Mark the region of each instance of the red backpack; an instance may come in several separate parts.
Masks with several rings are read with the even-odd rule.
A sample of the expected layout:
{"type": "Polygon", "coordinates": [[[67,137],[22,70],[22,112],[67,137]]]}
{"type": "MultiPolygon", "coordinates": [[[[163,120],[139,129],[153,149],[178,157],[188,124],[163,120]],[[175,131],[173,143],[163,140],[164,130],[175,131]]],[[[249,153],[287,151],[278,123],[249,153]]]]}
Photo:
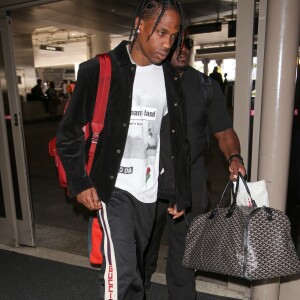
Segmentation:
{"type": "MultiPolygon", "coordinates": [[[[97,56],[99,58],[100,70],[97,93],[94,110],[93,118],[91,124],[93,140],[90,147],[88,161],[86,166],[86,170],[88,174],[90,173],[99,136],[104,126],[104,122],[111,78],[111,62],[108,54],[101,54],[97,56]]],[[[92,264],[102,264],[103,257],[100,250],[102,239],[102,233],[99,221],[96,216],[89,222],[89,259],[92,264]]],[[[66,174],[56,149],[56,136],[49,141],[49,152],[50,156],[54,157],[57,170],[59,183],[62,187],[66,188],[68,187],[66,174]]],[[[88,123],[83,129],[85,133],[85,141],[89,136],[89,128],[88,123]]],[[[67,102],[65,109],[66,110],[68,104],[67,102]]]]}

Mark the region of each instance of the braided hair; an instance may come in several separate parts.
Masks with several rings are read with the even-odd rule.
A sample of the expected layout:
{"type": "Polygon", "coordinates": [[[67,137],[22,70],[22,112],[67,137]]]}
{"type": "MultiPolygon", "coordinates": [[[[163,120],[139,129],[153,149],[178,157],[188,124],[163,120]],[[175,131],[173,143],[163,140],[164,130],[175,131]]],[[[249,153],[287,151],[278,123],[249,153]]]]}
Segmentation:
{"type": "Polygon", "coordinates": [[[129,39],[132,40],[132,44],[134,43],[138,33],[138,29],[141,21],[141,19],[149,19],[158,15],[157,19],[148,38],[150,38],[154,32],[162,18],[164,14],[167,9],[171,9],[178,12],[181,17],[181,22],[180,31],[177,40],[177,47],[181,46],[182,35],[183,37],[184,23],[184,16],[181,4],[178,0],[141,0],[138,5],[136,12],[134,21],[132,27],[130,37],[129,39]],[[136,19],[138,19],[137,25],[135,23],[136,19]]]}

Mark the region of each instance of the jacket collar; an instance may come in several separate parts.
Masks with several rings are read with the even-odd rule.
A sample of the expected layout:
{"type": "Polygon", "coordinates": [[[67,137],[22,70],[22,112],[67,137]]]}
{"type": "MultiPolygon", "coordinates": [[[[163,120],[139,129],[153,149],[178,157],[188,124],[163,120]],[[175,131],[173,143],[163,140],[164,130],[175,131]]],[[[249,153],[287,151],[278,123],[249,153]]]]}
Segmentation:
{"type": "Polygon", "coordinates": [[[112,51],[114,52],[117,59],[118,66],[119,65],[123,65],[132,64],[129,57],[126,46],[129,42],[124,40],[112,51]]]}

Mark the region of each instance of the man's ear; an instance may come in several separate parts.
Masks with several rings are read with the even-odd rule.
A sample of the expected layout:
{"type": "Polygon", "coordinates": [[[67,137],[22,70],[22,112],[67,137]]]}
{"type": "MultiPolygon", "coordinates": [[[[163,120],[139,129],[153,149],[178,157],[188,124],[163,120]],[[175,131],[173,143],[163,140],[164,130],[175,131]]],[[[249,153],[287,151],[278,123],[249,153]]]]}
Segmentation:
{"type": "Polygon", "coordinates": [[[136,29],[139,19],[139,17],[136,17],[135,20],[135,29],[136,29]]]}
{"type": "Polygon", "coordinates": [[[135,29],[139,30],[140,32],[141,28],[142,27],[144,26],[144,22],[143,19],[139,18],[141,17],[136,17],[135,22],[135,29]],[[139,27],[137,29],[138,24],[139,23],[139,27]],[[140,21],[140,24],[139,22],[140,21]]]}

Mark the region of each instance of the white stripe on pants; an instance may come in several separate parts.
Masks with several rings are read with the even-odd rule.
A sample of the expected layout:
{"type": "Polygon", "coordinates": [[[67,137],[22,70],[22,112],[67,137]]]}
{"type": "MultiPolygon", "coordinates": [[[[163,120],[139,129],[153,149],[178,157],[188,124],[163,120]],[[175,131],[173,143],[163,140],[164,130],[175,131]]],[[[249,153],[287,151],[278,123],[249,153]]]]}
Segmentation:
{"type": "Polygon", "coordinates": [[[104,204],[102,209],[98,212],[101,223],[103,232],[103,241],[101,248],[104,258],[100,273],[100,279],[102,284],[100,292],[101,294],[100,300],[142,300],[144,296],[143,280],[144,276],[143,256],[152,228],[154,220],[156,203],[145,204],[139,201],[127,192],[116,188],[108,204],[104,204]]]}

